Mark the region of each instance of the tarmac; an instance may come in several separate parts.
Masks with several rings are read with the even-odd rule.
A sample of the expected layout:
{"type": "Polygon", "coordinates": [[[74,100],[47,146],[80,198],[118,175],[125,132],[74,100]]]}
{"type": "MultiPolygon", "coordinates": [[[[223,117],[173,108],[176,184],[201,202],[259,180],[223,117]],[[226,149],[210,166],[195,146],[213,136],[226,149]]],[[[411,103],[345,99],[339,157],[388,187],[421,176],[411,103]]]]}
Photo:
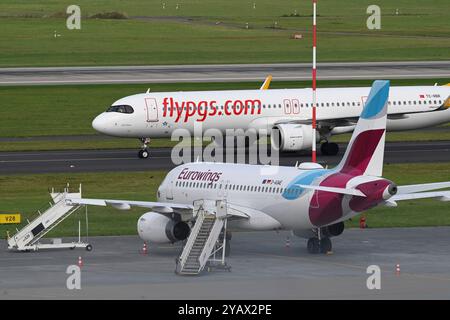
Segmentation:
{"type": "MultiPolygon", "coordinates": [[[[29,174],[40,173],[48,173],[126,171],[167,170],[175,167],[171,157],[171,148],[150,148],[150,157],[146,159],[139,159],[136,154],[139,149],[138,142],[136,149],[98,150],[39,151],[19,152],[0,152],[0,175],[5,175],[23,173],[29,174]]],[[[450,141],[431,141],[429,142],[408,142],[386,143],[385,156],[385,164],[393,163],[430,162],[450,162],[450,141]]],[[[312,158],[309,151],[286,153],[280,154],[279,165],[292,166],[299,162],[308,162],[312,158]]],[[[340,144],[340,151],[337,156],[326,156],[318,155],[318,162],[325,166],[339,163],[346,149],[346,144],[340,144]]],[[[196,161],[196,157],[192,155],[189,161],[196,161]]],[[[248,162],[249,156],[244,159],[248,162]]]]}
{"type": "Polygon", "coordinates": [[[198,276],[181,276],[174,273],[175,259],[181,251],[181,245],[150,245],[148,255],[140,254],[143,243],[137,236],[107,237],[94,237],[89,240],[94,248],[90,253],[82,249],[45,251],[22,253],[6,251],[6,241],[0,241],[0,300],[11,299],[174,299],[178,300],[215,299],[450,299],[450,227],[430,227],[426,228],[358,229],[345,230],[341,236],[333,238],[333,253],[326,255],[313,255],[306,253],[306,239],[292,237],[289,232],[258,232],[234,233],[231,242],[231,255],[226,262],[232,267],[231,271],[208,271],[198,276]],[[65,271],[69,265],[77,264],[79,255],[83,260],[80,290],[70,290],[65,286],[68,276],[65,271]],[[378,265],[381,270],[381,289],[368,290],[366,283],[368,276],[366,268],[370,265],[378,265]],[[290,237],[290,247],[286,247],[286,236],[290,237]],[[396,273],[396,264],[400,264],[400,274],[396,273]]]}
{"type": "MultiPolygon", "coordinates": [[[[148,83],[210,82],[263,81],[270,73],[275,81],[297,80],[311,80],[311,63],[285,63],[283,64],[245,64],[189,65],[135,66],[70,67],[0,68],[0,85],[48,85],[83,84],[148,83]]],[[[318,73],[318,80],[349,80],[368,79],[372,80],[379,79],[416,79],[429,78],[432,86],[432,78],[450,78],[450,61],[399,61],[397,62],[368,62],[318,63],[317,67],[318,73]]]]}

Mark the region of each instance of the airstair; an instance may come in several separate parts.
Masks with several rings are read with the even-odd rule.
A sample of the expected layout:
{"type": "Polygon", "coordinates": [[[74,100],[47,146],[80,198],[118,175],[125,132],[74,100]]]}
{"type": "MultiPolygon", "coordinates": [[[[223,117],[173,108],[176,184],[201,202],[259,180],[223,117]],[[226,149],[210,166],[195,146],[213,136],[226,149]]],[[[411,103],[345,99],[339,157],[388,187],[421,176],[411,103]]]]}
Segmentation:
{"type": "Polygon", "coordinates": [[[226,231],[227,219],[226,208],[226,203],[222,201],[201,200],[194,203],[194,216],[196,213],[196,221],[180,256],[177,260],[176,273],[182,275],[197,275],[201,273],[206,266],[210,269],[215,267],[230,270],[230,267],[226,266],[225,260],[226,236],[223,236],[226,231]],[[216,256],[221,252],[221,259],[216,259],[216,256]]]}
{"type": "MultiPolygon", "coordinates": [[[[47,234],[72,214],[82,207],[82,205],[68,205],[65,198],[81,198],[81,184],[78,193],[70,193],[68,186],[61,192],[55,192],[54,188],[50,193],[53,201],[49,203],[49,207],[44,211],[38,210],[36,218],[31,221],[27,220],[28,223],[20,230],[13,236],[8,238],[8,249],[19,251],[36,251],[40,249],[67,248],[86,248],[89,252],[93,247],[87,243],[81,242],[81,223],[79,220],[78,235],[78,242],[62,243],[60,239],[54,239],[53,243],[42,243],[38,242],[47,234]]],[[[86,228],[87,226],[87,211],[86,213],[86,228]]]]}

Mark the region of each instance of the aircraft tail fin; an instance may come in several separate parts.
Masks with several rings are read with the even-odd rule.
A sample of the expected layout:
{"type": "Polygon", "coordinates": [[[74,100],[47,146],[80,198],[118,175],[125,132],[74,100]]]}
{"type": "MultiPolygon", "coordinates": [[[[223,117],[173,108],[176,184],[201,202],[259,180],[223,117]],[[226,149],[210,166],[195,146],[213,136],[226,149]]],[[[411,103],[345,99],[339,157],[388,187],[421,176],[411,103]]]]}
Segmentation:
{"type": "Polygon", "coordinates": [[[378,80],[373,82],[371,90],[357,124],[343,158],[337,168],[340,172],[353,175],[364,175],[381,176],[383,165],[387,112],[387,104],[389,92],[390,81],[378,80]]]}

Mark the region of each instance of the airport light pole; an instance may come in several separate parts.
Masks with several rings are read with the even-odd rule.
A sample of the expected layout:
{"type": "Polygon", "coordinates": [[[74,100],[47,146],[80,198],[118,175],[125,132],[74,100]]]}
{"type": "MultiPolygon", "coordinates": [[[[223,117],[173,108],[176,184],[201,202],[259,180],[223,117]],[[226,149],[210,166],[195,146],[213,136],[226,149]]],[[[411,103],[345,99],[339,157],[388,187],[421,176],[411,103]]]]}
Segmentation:
{"type": "Polygon", "coordinates": [[[316,162],[316,123],[316,78],[317,74],[316,63],[316,49],[317,35],[316,20],[316,16],[317,0],[313,0],[313,55],[312,78],[312,162],[316,162]]]}

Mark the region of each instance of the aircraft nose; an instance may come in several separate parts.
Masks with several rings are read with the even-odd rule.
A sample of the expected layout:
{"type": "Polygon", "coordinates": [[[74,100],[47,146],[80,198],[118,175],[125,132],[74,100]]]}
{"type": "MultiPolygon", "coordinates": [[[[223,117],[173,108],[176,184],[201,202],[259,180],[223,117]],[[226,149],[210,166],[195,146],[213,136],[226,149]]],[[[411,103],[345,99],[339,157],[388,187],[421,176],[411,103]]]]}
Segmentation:
{"type": "Polygon", "coordinates": [[[102,113],[101,115],[100,113],[92,122],[92,127],[97,131],[101,133],[105,133],[107,126],[106,120],[102,113]]]}

